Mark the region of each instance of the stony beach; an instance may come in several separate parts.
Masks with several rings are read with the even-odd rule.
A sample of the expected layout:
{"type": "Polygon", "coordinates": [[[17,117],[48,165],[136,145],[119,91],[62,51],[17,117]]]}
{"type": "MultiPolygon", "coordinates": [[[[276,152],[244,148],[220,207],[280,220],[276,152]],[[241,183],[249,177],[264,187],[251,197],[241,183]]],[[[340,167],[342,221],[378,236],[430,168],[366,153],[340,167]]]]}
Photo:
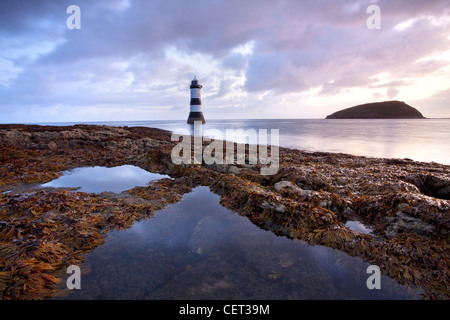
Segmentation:
{"type": "Polygon", "coordinates": [[[64,126],[0,125],[0,299],[46,299],[51,297],[69,265],[80,263],[84,255],[103,243],[106,234],[111,231],[128,228],[137,220],[149,217],[169,204],[177,202],[196,186],[207,186],[215,193],[221,196],[221,204],[245,216],[255,224],[278,235],[305,241],[312,245],[321,245],[337,249],[379,266],[382,272],[400,283],[422,288],[424,299],[450,299],[449,258],[450,166],[436,163],[417,162],[407,159],[383,159],[280,148],[279,170],[275,175],[260,175],[261,164],[207,165],[175,165],[171,159],[171,151],[178,142],[171,142],[171,132],[145,127],[118,127],[87,125],[64,126]],[[98,194],[81,192],[64,188],[41,188],[40,185],[61,176],[63,171],[80,167],[97,166],[113,167],[126,164],[137,166],[150,172],[166,174],[173,178],[155,181],[144,187],[136,187],[120,194],[106,192],[98,194]],[[373,234],[360,233],[345,226],[347,221],[359,221],[373,230],[373,234]]]}

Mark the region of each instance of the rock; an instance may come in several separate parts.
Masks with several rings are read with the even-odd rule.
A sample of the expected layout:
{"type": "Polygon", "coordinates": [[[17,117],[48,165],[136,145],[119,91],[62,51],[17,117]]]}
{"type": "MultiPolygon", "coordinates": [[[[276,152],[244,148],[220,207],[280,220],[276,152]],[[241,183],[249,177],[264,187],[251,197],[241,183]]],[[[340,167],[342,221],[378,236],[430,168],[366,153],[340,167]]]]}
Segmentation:
{"type": "Polygon", "coordinates": [[[284,213],[286,212],[286,208],[284,205],[270,202],[264,200],[260,205],[259,207],[264,210],[268,210],[273,211],[280,213],[284,213]]]}
{"type": "Polygon", "coordinates": [[[303,190],[307,190],[314,191],[314,189],[308,185],[307,185],[303,183],[299,182],[297,183],[298,187],[299,187],[303,190]]]}
{"type": "Polygon", "coordinates": [[[426,195],[437,198],[442,199],[450,200],[450,178],[448,175],[444,175],[436,173],[431,174],[415,174],[407,176],[406,180],[415,185],[420,191],[426,195]]]}
{"type": "Polygon", "coordinates": [[[356,213],[355,212],[352,208],[351,209],[348,205],[346,208],[345,206],[345,210],[344,208],[343,214],[347,216],[350,216],[356,213]]]}
{"type": "Polygon", "coordinates": [[[57,144],[53,141],[52,141],[48,143],[48,148],[52,150],[56,150],[57,148],[57,144]]]}
{"type": "Polygon", "coordinates": [[[302,189],[298,187],[293,184],[292,182],[288,181],[280,181],[276,183],[275,183],[274,187],[277,192],[279,192],[284,188],[290,188],[294,190],[300,190],[302,189]]]}
{"type": "Polygon", "coordinates": [[[240,171],[241,170],[237,167],[233,165],[230,165],[228,169],[228,172],[231,173],[236,174],[234,175],[239,175],[240,171]]]}
{"type": "Polygon", "coordinates": [[[213,170],[219,173],[224,173],[224,174],[228,173],[232,173],[236,175],[239,175],[241,171],[242,170],[235,165],[220,164],[214,163],[209,165],[203,163],[202,166],[209,169],[213,170]]]}
{"type": "Polygon", "coordinates": [[[256,170],[257,168],[258,167],[254,164],[237,164],[238,169],[239,168],[243,168],[251,170],[256,170]]]}
{"type": "Polygon", "coordinates": [[[274,187],[276,191],[280,193],[282,190],[283,189],[288,189],[293,192],[298,193],[302,196],[307,196],[313,193],[314,193],[314,191],[308,190],[304,190],[301,188],[293,184],[292,182],[288,181],[280,181],[276,183],[275,183],[274,187]]]}
{"type": "Polygon", "coordinates": [[[386,217],[388,224],[386,231],[385,230],[386,235],[391,237],[396,235],[397,233],[404,232],[409,232],[416,233],[422,235],[429,235],[433,233],[435,228],[432,224],[427,223],[420,219],[412,217],[398,210],[395,217],[386,217]]]}
{"type": "Polygon", "coordinates": [[[324,208],[326,209],[330,209],[332,205],[332,201],[326,200],[322,200],[319,204],[319,206],[324,208]]]}

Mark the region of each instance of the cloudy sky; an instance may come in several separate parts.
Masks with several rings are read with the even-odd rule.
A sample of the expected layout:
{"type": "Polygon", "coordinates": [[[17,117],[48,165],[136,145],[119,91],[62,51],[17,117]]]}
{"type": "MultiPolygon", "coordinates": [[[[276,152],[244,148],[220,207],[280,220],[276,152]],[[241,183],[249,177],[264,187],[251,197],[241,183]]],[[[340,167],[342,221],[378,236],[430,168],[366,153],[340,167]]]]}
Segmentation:
{"type": "Polygon", "coordinates": [[[450,0],[381,0],[377,1],[321,0],[99,0],[1,0],[0,5],[0,123],[29,122],[186,119],[189,111],[189,83],[196,75],[203,86],[202,95],[204,114],[207,119],[236,118],[321,118],[340,109],[367,102],[390,100],[402,100],[417,108],[427,117],[450,117],[450,0]],[[65,12],[70,5],[78,5],[81,12],[81,29],[69,29],[66,24],[72,13],[65,12]],[[380,29],[369,29],[366,24],[371,15],[366,8],[374,4],[380,8],[380,29]]]}

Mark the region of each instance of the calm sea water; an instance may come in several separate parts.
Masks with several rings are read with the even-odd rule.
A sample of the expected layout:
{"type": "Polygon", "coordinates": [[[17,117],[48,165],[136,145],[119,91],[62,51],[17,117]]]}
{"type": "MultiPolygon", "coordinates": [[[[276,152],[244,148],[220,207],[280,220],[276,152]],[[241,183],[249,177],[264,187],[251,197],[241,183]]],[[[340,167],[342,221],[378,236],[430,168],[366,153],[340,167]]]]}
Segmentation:
{"type": "MultiPolygon", "coordinates": [[[[263,129],[279,129],[279,146],[294,148],[309,151],[317,151],[352,154],[371,157],[392,158],[407,158],[418,161],[432,162],[450,164],[450,119],[414,119],[410,120],[390,119],[371,120],[291,119],[258,120],[208,120],[203,127],[203,132],[212,129],[219,130],[225,138],[226,129],[253,129],[257,130],[263,129]]],[[[143,126],[159,128],[181,133],[192,131],[192,125],[187,124],[183,121],[127,121],[123,122],[95,122],[91,124],[102,124],[116,126],[143,126]]],[[[74,123],[51,123],[55,125],[66,125],[74,123]]]]}

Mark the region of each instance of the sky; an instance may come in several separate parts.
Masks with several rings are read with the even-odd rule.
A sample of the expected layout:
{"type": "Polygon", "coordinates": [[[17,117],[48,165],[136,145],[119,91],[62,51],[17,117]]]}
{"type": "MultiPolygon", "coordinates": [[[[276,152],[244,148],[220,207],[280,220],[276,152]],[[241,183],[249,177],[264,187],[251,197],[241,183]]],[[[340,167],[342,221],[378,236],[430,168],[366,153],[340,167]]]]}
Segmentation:
{"type": "Polygon", "coordinates": [[[450,0],[380,0],[376,1],[324,0],[94,0],[1,0],[0,5],[0,123],[81,122],[98,121],[185,120],[189,114],[190,82],[195,75],[203,86],[202,97],[203,111],[206,119],[237,119],[324,118],[335,111],[363,103],[391,100],[401,100],[418,109],[426,118],[450,117],[450,0]],[[73,12],[66,9],[73,4],[80,8],[79,20],[74,20],[73,12]],[[367,9],[372,5],[379,7],[379,15],[367,9]],[[79,21],[79,29],[67,27],[79,21]],[[375,20],[380,28],[368,27],[375,20]]]}

